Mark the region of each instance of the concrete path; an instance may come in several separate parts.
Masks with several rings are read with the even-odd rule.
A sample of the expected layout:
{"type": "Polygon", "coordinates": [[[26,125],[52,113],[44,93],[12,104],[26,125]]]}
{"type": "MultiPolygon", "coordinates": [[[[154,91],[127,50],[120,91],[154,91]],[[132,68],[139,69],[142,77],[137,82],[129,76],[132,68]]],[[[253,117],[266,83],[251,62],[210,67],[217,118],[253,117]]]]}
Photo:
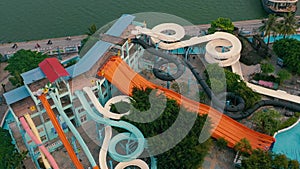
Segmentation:
{"type": "MultiPolygon", "coordinates": [[[[240,29],[238,30],[249,31],[251,34],[256,33],[257,33],[260,26],[264,25],[263,24],[261,19],[256,19],[258,20],[251,20],[239,21],[233,22],[234,26],[238,28],[240,29]]],[[[202,24],[202,25],[184,26],[185,31],[187,35],[193,36],[197,36],[201,35],[201,32],[203,32],[207,30],[212,25],[208,24],[202,24]]]]}
{"type": "Polygon", "coordinates": [[[86,35],[82,35],[78,36],[67,37],[55,38],[39,40],[36,40],[24,42],[8,43],[0,44],[0,54],[4,55],[7,54],[11,54],[21,49],[30,50],[38,50],[36,49],[45,50],[49,50],[54,49],[67,47],[72,46],[78,46],[81,44],[81,40],[82,40],[88,36],[86,35]],[[47,44],[50,39],[52,42],[52,44],[47,44]],[[13,48],[14,44],[17,44],[17,48],[13,48]],[[39,47],[36,46],[40,45],[39,46],[39,47]]]}

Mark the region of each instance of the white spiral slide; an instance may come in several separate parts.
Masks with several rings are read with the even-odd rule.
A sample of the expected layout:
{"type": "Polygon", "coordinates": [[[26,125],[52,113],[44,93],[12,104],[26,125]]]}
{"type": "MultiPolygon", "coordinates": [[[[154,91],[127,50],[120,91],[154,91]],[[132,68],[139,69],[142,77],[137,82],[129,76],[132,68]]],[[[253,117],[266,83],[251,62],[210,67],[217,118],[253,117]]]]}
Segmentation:
{"type": "MultiPolygon", "coordinates": [[[[100,112],[103,116],[103,118],[97,115],[98,116],[95,115],[89,107],[87,101],[84,97],[82,92],[77,91],[75,92],[82,104],[92,117],[93,117],[95,121],[102,123],[106,125],[105,130],[105,134],[103,142],[101,148],[99,152],[99,160],[100,168],[103,169],[109,169],[107,165],[107,152],[109,148],[111,141],[112,133],[112,129],[110,125],[119,127],[124,126],[125,122],[124,124],[119,121],[114,121],[106,118],[110,118],[119,119],[126,114],[119,114],[113,113],[103,107],[99,102],[97,98],[94,94],[90,87],[84,87],[83,89],[99,113],[100,112]]],[[[115,168],[120,169],[124,169],[129,166],[136,166],[142,169],[149,169],[149,167],[145,161],[138,159],[134,159],[132,160],[118,163],[115,168]]],[[[123,101],[130,102],[128,96],[120,96],[115,99],[112,100],[116,101],[123,101]]],[[[109,100],[109,105],[116,102],[110,101],[109,100]]],[[[125,129],[128,128],[133,128],[125,125],[125,129]]],[[[113,139],[116,140],[118,139],[113,139]]]]}
{"type": "MultiPolygon", "coordinates": [[[[84,87],[83,89],[90,99],[95,107],[104,117],[109,117],[107,118],[119,120],[122,116],[127,115],[130,113],[128,112],[123,114],[119,114],[115,113],[109,111],[109,109],[104,108],[100,103],[97,98],[94,94],[90,87],[84,87]]],[[[112,103],[116,103],[122,101],[129,103],[130,103],[129,97],[124,95],[123,96],[119,96],[113,97],[110,101],[105,104],[107,105],[111,105],[112,103]]]]}
{"type": "MultiPolygon", "coordinates": [[[[193,37],[187,40],[179,41],[183,36],[184,32],[182,26],[174,23],[165,23],[156,26],[152,29],[143,28],[139,26],[136,27],[136,30],[132,31],[132,34],[138,35],[143,34],[150,36],[153,43],[158,45],[159,48],[167,50],[172,50],[196,45],[201,43],[208,42],[205,49],[206,49],[205,60],[209,63],[218,63],[222,67],[231,66],[234,73],[240,75],[241,79],[244,80],[243,75],[239,61],[242,47],[241,43],[237,37],[232,34],[224,32],[216,32],[213,34],[197,37],[193,37]],[[170,30],[176,33],[173,35],[168,35],[164,33],[170,30]],[[220,47],[228,47],[228,51],[224,52],[220,50],[220,47]]],[[[274,90],[246,82],[247,86],[251,88],[255,92],[268,96],[300,104],[300,97],[295,95],[288,94],[287,92],[280,90],[274,90]]]]}

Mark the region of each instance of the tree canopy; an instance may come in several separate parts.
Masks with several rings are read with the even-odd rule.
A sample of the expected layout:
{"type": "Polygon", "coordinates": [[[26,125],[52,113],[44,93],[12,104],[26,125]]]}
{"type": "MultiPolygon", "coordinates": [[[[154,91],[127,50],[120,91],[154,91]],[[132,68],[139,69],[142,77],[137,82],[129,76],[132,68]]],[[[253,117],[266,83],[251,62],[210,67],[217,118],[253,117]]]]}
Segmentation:
{"type": "Polygon", "coordinates": [[[23,81],[20,75],[20,74],[28,71],[37,67],[39,66],[37,65],[45,59],[45,58],[49,57],[48,55],[44,55],[38,52],[34,52],[29,50],[20,49],[22,50],[17,51],[13,56],[8,59],[8,64],[5,68],[6,71],[7,69],[10,73],[12,77],[10,78],[9,79],[11,83],[15,86],[19,86],[23,85],[23,81]]]}
{"type": "Polygon", "coordinates": [[[226,80],[226,84],[223,82],[219,82],[222,83],[227,89],[227,91],[235,93],[241,96],[245,101],[245,108],[249,108],[253,106],[256,102],[260,100],[260,95],[254,92],[248,87],[247,86],[245,82],[241,80],[240,76],[228,70],[222,68],[217,65],[219,64],[211,64],[206,66],[206,70],[205,73],[207,77],[207,82],[210,87],[212,85],[210,84],[216,80],[220,80],[224,79],[224,72],[225,74],[226,80]],[[211,80],[211,79],[216,79],[212,81],[211,80]]]}
{"type": "Polygon", "coordinates": [[[200,116],[195,113],[192,113],[179,106],[175,100],[166,99],[163,95],[155,95],[154,99],[149,99],[149,95],[154,90],[147,88],[145,89],[133,88],[132,105],[134,108],[130,108],[130,115],[122,117],[122,119],[131,123],[140,129],[146,138],[154,137],[163,133],[168,138],[167,140],[163,139],[159,140],[159,143],[149,141],[147,142],[149,154],[161,148],[162,146],[170,144],[171,140],[180,135],[187,126],[188,120],[181,117],[182,113],[189,118],[195,118],[194,124],[185,137],[173,148],[163,153],[156,156],[158,168],[167,168],[198,169],[202,164],[210,146],[210,140],[203,143],[199,143],[199,136],[202,128],[207,117],[207,115],[200,116]],[[147,123],[135,122],[129,119],[134,119],[140,121],[151,119],[154,116],[158,117],[152,121],[147,123]],[[174,127],[175,132],[169,135],[164,132],[170,128],[171,126],[174,127]],[[172,126],[178,118],[181,120],[178,126],[172,126]],[[156,116],[160,109],[164,111],[156,116]],[[152,111],[149,111],[150,107],[152,111]],[[182,111],[180,114],[179,111],[182,111]]]}
{"type": "Polygon", "coordinates": [[[91,36],[92,35],[97,31],[97,26],[94,24],[92,24],[88,29],[87,35],[91,36]]]}
{"type": "Polygon", "coordinates": [[[282,83],[286,80],[290,79],[292,75],[291,76],[291,72],[290,74],[286,69],[284,69],[280,70],[277,74],[279,76],[280,82],[281,83],[282,83]]]}
{"type": "Polygon", "coordinates": [[[266,110],[262,110],[257,112],[253,115],[252,122],[254,123],[256,130],[269,135],[273,135],[278,129],[280,125],[280,113],[273,109],[268,109],[266,110]]]}
{"type": "Polygon", "coordinates": [[[273,65],[269,63],[264,63],[262,64],[261,65],[261,69],[263,73],[270,73],[274,72],[275,69],[273,65]]]}
{"type": "Polygon", "coordinates": [[[17,151],[12,143],[12,140],[10,135],[8,131],[0,127],[0,168],[1,169],[16,168],[20,168],[22,164],[22,160],[26,157],[27,152],[24,152],[20,153],[17,151]]]}
{"type": "MultiPolygon", "coordinates": [[[[247,157],[251,154],[252,150],[252,148],[250,142],[245,138],[242,139],[234,145],[234,150],[237,152],[239,152],[239,156],[241,156],[241,155],[245,157],[247,157]]],[[[239,159],[239,158],[240,157],[236,158],[239,159]]]]}
{"type": "Polygon", "coordinates": [[[279,57],[283,59],[284,66],[286,66],[288,70],[298,74],[300,74],[300,61],[299,63],[300,57],[300,41],[299,41],[295,39],[285,38],[286,39],[281,39],[277,41],[273,44],[273,50],[276,54],[279,57]]]}
{"type": "Polygon", "coordinates": [[[226,140],[222,137],[218,139],[217,138],[216,144],[219,149],[220,150],[225,149],[227,147],[228,141],[226,140]]]}
{"type": "Polygon", "coordinates": [[[217,31],[224,31],[229,33],[233,33],[234,30],[234,26],[231,20],[232,19],[220,17],[219,18],[211,22],[211,26],[208,30],[208,33],[211,34],[215,33],[217,31]]]}
{"type": "Polygon", "coordinates": [[[263,20],[263,25],[258,29],[263,32],[264,32],[264,37],[268,36],[267,45],[268,45],[270,40],[270,36],[273,35],[275,38],[278,34],[283,35],[283,39],[284,38],[288,37],[288,35],[292,35],[297,33],[296,31],[299,27],[298,20],[293,13],[285,13],[282,18],[277,17],[275,14],[270,14],[266,20],[263,20]]]}
{"type": "Polygon", "coordinates": [[[297,18],[296,20],[295,14],[294,14],[290,12],[291,13],[286,13],[283,15],[283,19],[281,20],[280,21],[279,29],[279,33],[283,35],[284,38],[289,35],[297,34],[296,33],[296,29],[299,27],[297,23],[297,18]]]}
{"type": "Polygon", "coordinates": [[[257,150],[253,150],[252,154],[247,158],[243,158],[241,168],[244,169],[259,169],[263,168],[274,169],[299,169],[299,162],[295,160],[291,160],[286,157],[285,155],[281,154],[275,154],[270,151],[264,151],[260,149],[255,149],[257,150]]]}

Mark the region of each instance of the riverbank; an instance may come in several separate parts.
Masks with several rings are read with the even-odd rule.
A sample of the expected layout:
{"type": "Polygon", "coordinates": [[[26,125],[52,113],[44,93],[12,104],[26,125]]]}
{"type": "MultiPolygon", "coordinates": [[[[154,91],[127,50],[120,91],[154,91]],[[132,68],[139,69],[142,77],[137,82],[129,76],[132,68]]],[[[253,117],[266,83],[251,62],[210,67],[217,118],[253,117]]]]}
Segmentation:
{"type": "MultiPolygon", "coordinates": [[[[0,44],[0,54],[4,56],[13,54],[15,52],[20,49],[48,52],[52,50],[56,50],[57,48],[62,49],[66,48],[67,47],[76,47],[80,46],[82,40],[88,36],[86,35],[80,35],[78,36],[62,37],[58,38],[54,38],[38,40],[29,41],[21,42],[16,42],[6,43],[0,44]],[[14,44],[16,44],[18,48],[13,48],[14,44]],[[52,43],[53,44],[48,44],[49,39],[52,43]]],[[[241,30],[248,32],[257,32],[259,27],[262,25],[262,20],[258,19],[257,20],[253,20],[237,21],[232,23],[241,30]]],[[[184,28],[185,30],[187,35],[194,36],[200,36],[202,32],[205,32],[210,26],[210,24],[202,24],[200,25],[185,26],[184,28]]]]}
{"type": "Polygon", "coordinates": [[[184,19],[194,24],[207,24],[221,16],[229,18],[233,21],[264,18],[268,15],[264,10],[260,1],[254,0],[245,1],[235,0],[223,1],[225,0],[205,1],[186,0],[184,1],[177,0],[169,1],[154,0],[148,1],[131,1],[115,0],[108,3],[103,3],[103,1],[92,1],[66,0],[62,1],[58,0],[46,1],[33,0],[27,1],[15,1],[4,1],[0,6],[1,12],[2,19],[0,27],[0,43],[44,39],[59,37],[85,34],[93,23],[99,28],[118,18],[123,14],[132,14],[134,15],[142,13],[145,17],[140,20],[142,22],[154,18],[155,20],[168,19],[164,21],[172,21],[167,17],[154,17],[152,12],[171,15],[184,19]]]}

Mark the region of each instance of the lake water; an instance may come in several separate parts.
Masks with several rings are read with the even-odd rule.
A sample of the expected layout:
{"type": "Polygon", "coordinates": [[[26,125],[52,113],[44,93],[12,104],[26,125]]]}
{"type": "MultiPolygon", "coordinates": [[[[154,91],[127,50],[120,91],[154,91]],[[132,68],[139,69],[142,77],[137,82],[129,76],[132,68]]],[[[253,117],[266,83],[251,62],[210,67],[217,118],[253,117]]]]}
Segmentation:
{"type": "Polygon", "coordinates": [[[16,41],[22,41],[55,37],[78,35],[86,33],[88,27],[94,22],[99,28],[109,22],[118,18],[124,13],[131,14],[143,12],[160,12],[172,14],[186,19],[194,24],[200,24],[209,23],[219,17],[228,17],[235,21],[239,20],[256,19],[268,16],[263,9],[260,0],[184,0],[111,0],[50,0],[46,1],[40,0],[0,0],[0,17],[1,21],[0,28],[0,43],[16,41]]]}

